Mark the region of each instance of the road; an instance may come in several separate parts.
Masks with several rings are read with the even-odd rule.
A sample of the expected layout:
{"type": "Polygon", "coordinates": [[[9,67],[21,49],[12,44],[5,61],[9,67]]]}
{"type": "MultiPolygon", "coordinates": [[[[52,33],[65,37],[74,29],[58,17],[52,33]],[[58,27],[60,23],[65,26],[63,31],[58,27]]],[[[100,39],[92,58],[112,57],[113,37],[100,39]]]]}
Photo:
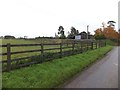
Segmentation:
{"type": "Polygon", "coordinates": [[[91,66],[87,69],[85,70],[81,73],[80,73],[67,82],[63,85],[63,88],[118,88],[118,47],[114,47],[114,49],[108,53],[105,57],[91,66]]]}

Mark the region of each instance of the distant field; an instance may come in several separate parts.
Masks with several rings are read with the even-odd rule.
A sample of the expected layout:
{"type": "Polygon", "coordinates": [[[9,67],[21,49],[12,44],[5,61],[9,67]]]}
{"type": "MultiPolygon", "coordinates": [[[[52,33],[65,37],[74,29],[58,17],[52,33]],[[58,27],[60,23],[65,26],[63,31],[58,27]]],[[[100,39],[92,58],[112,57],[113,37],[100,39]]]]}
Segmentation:
{"type": "MultiPolygon", "coordinates": [[[[2,44],[8,44],[6,43],[15,44],[34,44],[37,43],[32,41],[26,40],[12,40],[10,39],[6,40],[8,39],[3,39],[2,42],[2,44]]],[[[39,49],[40,47],[41,46],[35,47],[26,47],[22,46],[24,47],[14,47],[10,50],[12,50],[12,52],[18,51],[22,51],[35,49],[39,49]]],[[[12,55],[12,59],[18,57],[16,58],[20,57],[29,56],[39,54],[38,52],[34,53],[30,53],[20,54],[12,55]]],[[[5,53],[7,49],[6,48],[2,48],[2,52],[5,53]]],[[[2,59],[5,60],[6,60],[6,56],[3,56],[2,59]]]]}
{"type": "Polygon", "coordinates": [[[18,39],[2,39],[2,44],[8,44],[6,43],[17,44],[27,44],[36,43],[30,40],[24,40],[20,39],[22,40],[18,39]]]}
{"type": "MultiPolygon", "coordinates": [[[[37,43],[58,43],[62,42],[71,41],[69,38],[69,40],[65,39],[67,40],[63,39],[37,39],[35,40],[31,39],[33,40],[29,40],[25,39],[27,40],[23,39],[2,39],[2,44],[8,44],[6,43],[17,44],[29,44],[34,43],[32,44],[37,43]]],[[[0,38],[0,40],[1,40],[1,39],[0,38]]]]}

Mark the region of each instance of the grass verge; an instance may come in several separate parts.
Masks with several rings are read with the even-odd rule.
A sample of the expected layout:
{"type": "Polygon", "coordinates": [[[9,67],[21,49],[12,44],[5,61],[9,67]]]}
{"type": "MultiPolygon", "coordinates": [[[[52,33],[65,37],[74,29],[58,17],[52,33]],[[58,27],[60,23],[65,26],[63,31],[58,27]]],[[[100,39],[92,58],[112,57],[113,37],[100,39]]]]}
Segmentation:
{"type": "Polygon", "coordinates": [[[51,88],[56,87],[63,83],[67,80],[69,79],[76,74],[81,71],[87,66],[94,62],[99,58],[104,56],[104,54],[105,54],[112,49],[112,46],[107,46],[98,49],[85,52],[84,53],[71,56],[62,58],[60,59],[56,59],[50,62],[46,62],[41,64],[33,65],[29,67],[19,69],[9,72],[4,72],[2,76],[2,84],[3,88],[51,88]]]}

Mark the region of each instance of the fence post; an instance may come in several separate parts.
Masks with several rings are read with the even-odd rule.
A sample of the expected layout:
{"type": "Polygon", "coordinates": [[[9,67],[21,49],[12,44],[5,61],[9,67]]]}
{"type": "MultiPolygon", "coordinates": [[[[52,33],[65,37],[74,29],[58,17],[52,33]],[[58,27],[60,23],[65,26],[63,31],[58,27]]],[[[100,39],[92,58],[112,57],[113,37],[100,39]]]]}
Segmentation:
{"type": "Polygon", "coordinates": [[[106,39],[104,43],[105,43],[105,47],[106,45],[106,39]]]}
{"type": "Polygon", "coordinates": [[[44,60],[44,50],[43,43],[41,43],[41,49],[42,61],[44,60]]]}
{"type": "Polygon", "coordinates": [[[9,42],[7,45],[7,71],[10,71],[11,69],[11,46],[9,42]]]}
{"type": "Polygon", "coordinates": [[[96,42],[96,50],[97,48],[97,40],[96,42]]]}
{"type": "Polygon", "coordinates": [[[74,52],[75,42],[73,42],[72,46],[72,50],[74,54],[74,52]]]}
{"type": "Polygon", "coordinates": [[[104,44],[102,40],[101,42],[101,47],[103,47],[103,43],[104,44]]]}
{"type": "Polygon", "coordinates": [[[62,43],[60,43],[60,58],[62,58],[62,43]]]}
{"type": "Polygon", "coordinates": [[[102,41],[102,47],[104,47],[104,41],[102,41]]]}
{"type": "Polygon", "coordinates": [[[86,44],[86,48],[88,51],[88,41],[86,42],[87,46],[86,44]]]}
{"type": "Polygon", "coordinates": [[[100,39],[98,43],[100,49],[101,44],[100,46],[100,39]]]}
{"type": "Polygon", "coordinates": [[[93,40],[91,43],[91,49],[93,49],[93,40]]]}
{"type": "Polygon", "coordinates": [[[41,44],[41,54],[43,54],[44,53],[43,44],[41,44]]]}
{"type": "Polygon", "coordinates": [[[83,51],[82,44],[82,40],[81,43],[81,54],[83,51]]]}

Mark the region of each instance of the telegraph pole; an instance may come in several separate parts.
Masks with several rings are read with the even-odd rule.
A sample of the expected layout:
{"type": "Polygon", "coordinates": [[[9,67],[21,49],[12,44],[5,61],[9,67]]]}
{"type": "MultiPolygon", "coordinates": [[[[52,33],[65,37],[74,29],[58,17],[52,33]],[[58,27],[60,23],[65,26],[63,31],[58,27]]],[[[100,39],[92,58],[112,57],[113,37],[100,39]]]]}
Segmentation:
{"type": "Polygon", "coordinates": [[[88,35],[89,25],[87,25],[87,38],[88,40],[88,35]]]}

